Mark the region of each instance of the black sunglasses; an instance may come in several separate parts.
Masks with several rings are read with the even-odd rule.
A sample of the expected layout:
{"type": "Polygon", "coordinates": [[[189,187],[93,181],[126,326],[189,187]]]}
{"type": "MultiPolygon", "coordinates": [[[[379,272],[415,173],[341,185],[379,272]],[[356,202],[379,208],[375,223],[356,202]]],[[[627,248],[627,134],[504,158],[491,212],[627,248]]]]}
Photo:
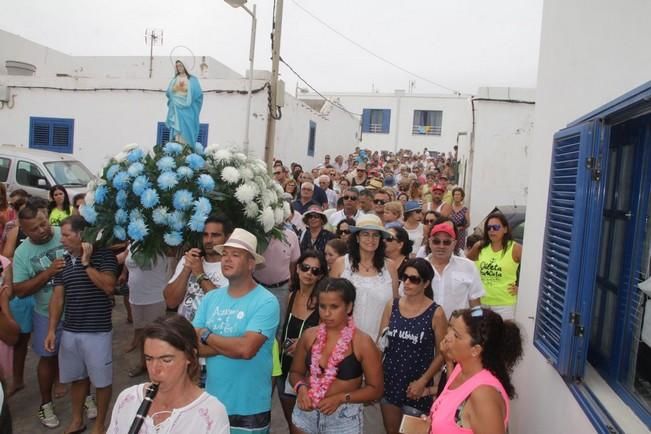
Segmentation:
{"type": "Polygon", "coordinates": [[[488,225],[486,226],[488,231],[499,231],[502,227],[502,225],[500,224],[496,224],[492,225],[488,225]]]}
{"type": "Polygon", "coordinates": [[[427,225],[434,224],[436,221],[436,219],[426,219],[425,221],[427,225]]]}
{"type": "Polygon", "coordinates": [[[283,172],[279,171],[277,172],[273,172],[274,177],[275,175],[279,175],[283,172]]]}
{"type": "Polygon", "coordinates": [[[342,199],[347,200],[355,201],[359,198],[356,196],[350,196],[346,195],[342,197],[344,198],[342,199]]]}
{"type": "Polygon", "coordinates": [[[351,231],[349,230],[340,230],[339,229],[338,234],[343,234],[347,235],[351,233],[351,231]]]}
{"type": "Polygon", "coordinates": [[[450,239],[443,240],[436,238],[431,238],[430,241],[433,245],[438,245],[442,244],[445,246],[449,246],[455,241],[450,239]]]}
{"type": "Polygon", "coordinates": [[[303,263],[302,263],[300,264],[299,265],[299,269],[304,272],[306,272],[310,271],[313,276],[319,276],[323,274],[322,268],[318,267],[313,267],[307,264],[303,263]]]}
{"type": "Polygon", "coordinates": [[[386,201],[379,199],[375,200],[374,199],[374,203],[378,205],[385,205],[386,203],[386,201]]]}
{"type": "Polygon", "coordinates": [[[397,238],[393,236],[387,236],[386,238],[385,236],[385,241],[388,242],[397,241],[397,238]]]}
{"type": "Polygon", "coordinates": [[[401,281],[406,282],[407,280],[413,284],[419,284],[423,282],[422,278],[416,275],[411,275],[403,274],[400,278],[401,281]]]}

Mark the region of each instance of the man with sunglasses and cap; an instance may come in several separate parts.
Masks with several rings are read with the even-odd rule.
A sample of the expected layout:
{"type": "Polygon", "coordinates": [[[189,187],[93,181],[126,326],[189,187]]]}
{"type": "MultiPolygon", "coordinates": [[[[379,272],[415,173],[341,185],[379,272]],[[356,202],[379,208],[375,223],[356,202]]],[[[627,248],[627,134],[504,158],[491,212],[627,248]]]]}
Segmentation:
{"type": "Polygon", "coordinates": [[[206,391],[217,398],[225,405],[229,418],[232,433],[268,433],[270,428],[272,380],[272,348],[279,321],[279,305],[276,297],[253,279],[253,273],[257,265],[265,264],[264,258],[257,253],[257,238],[244,229],[236,228],[224,244],[214,248],[222,257],[222,272],[229,281],[227,286],[211,291],[205,295],[199,306],[193,321],[199,341],[199,355],[207,359],[206,391]]]}
{"type": "Polygon", "coordinates": [[[447,221],[434,226],[430,232],[428,241],[432,252],[427,258],[431,265],[435,274],[432,280],[432,286],[434,297],[434,301],[442,307],[447,319],[455,310],[463,309],[480,305],[480,298],[486,293],[478,271],[474,263],[468,259],[457,256],[453,254],[455,248],[457,235],[452,222],[447,221]]]}

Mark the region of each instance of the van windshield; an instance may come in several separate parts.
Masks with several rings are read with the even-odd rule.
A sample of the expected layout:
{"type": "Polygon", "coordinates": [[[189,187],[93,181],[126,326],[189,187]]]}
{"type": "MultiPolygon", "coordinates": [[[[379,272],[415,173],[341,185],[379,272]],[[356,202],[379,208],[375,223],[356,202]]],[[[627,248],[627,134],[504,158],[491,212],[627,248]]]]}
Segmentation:
{"type": "Polygon", "coordinates": [[[87,168],[83,164],[78,161],[56,161],[44,163],[44,165],[47,170],[54,179],[56,183],[65,187],[85,187],[93,178],[93,176],[87,168]]]}

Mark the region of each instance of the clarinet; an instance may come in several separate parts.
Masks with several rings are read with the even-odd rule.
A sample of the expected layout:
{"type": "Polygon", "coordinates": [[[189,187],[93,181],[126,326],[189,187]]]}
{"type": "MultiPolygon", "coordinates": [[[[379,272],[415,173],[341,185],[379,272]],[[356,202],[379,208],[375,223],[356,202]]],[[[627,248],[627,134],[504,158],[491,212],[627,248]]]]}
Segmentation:
{"type": "Polygon", "coordinates": [[[146,417],[150,407],[157,393],[159,385],[156,383],[152,383],[147,389],[145,396],[139,408],[128,432],[128,434],[138,434],[144,421],[146,417]]]}

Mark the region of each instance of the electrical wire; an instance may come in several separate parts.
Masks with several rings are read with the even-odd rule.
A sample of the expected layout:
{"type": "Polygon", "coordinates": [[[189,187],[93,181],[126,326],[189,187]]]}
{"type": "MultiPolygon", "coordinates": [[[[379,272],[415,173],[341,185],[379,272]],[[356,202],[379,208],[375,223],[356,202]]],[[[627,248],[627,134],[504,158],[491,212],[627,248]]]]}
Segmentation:
{"type": "Polygon", "coordinates": [[[459,95],[461,95],[460,91],[441,84],[415,73],[403,67],[368,49],[347,36],[343,34],[333,27],[308,10],[295,0],[291,0],[297,7],[330,30],[357,47],[374,57],[414,77],[426,82],[459,95]]]}
{"type": "Polygon", "coordinates": [[[352,112],[348,110],[340,104],[332,100],[325,96],[317,90],[308,82],[291,66],[280,56],[279,61],[289,68],[292,73],[293,73],[304,83],[313,91],[323,99],[331,104],[335,107],[349,114],[354,116],[361,117],[362,114],[352,112]]]}

